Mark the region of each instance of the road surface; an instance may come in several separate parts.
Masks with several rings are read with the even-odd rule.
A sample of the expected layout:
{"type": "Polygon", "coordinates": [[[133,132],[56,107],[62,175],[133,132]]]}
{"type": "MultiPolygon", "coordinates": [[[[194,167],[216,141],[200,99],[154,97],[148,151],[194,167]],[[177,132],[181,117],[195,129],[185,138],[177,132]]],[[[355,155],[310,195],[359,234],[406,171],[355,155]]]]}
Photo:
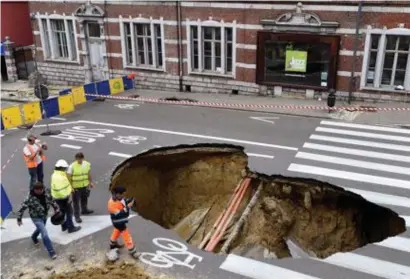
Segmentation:
{"type": "MultiPolygon", "coordinates": [[[[166,105],[130,103],[110,100],[105,102],[94,102],[85,105],[75,112],[62,118],[47,120],[51,128],[63,131],[61,135],[43,138],[49,145],[48,157],[45,170],[47,185],[54,163],[59,159],[73,160],[75,152],[82,151],[92,164],[92,173],[97,185],[90,198],[90,208],[96,211],[94,215],[84,219],[83,233],[66,236],[50,225],[50,234],[53,241],[59,245],[58,252],[70,251],[70,244],[84,245],[95,239],[93,247],[106,247],[110,228],[106,210],[107,189],[112,169],[124,159],[148,149],[161,146],[206,142],[223,142],[245,146],[250,159],[250,167],[258,172],[319,178],[349,189],[374,202],[391,208],[404,217],[410,227],[410,130],[372,126],[317,119],[207,108],[166,105]]],[[[311,259],[288,259],[277,261],[258,259],[254,261],[233,255],[217,256],[187,246],[188,251],[168,241],[181,241],[175,234],[137,216],[130,223],[137,240],[139,250],[154,253],[170,247],[178,247],[187,258],[177,261],[149,261],[150,254],[146,254],[148,265],[159,268],[180,278],[193,278],[200,275],[206,278],[272,278],[272,273],[277,278],[398,278],[410,278],[410,233],[408,232],[380,243],[366,246],[351,253],[336,254],[322,261],[311,259]]],[[[21,151],[26,130],[9,130],[2,135],[2,182],[16,210],[27,192],[28,184],[28,174],[23,162],[21,151]]],[[[39,260],[45,257],[45,251],[32,251],[27,237],[30,232],[30,220],[25,220],[25,228],[16,228],[14,219],[8,219],[2,232],[2,272],[10,272],[16,264],[16,260],[34,256],[39,260]]],[[[37,134],[46,129],[44,121],[33,130],[37,134]]]]}

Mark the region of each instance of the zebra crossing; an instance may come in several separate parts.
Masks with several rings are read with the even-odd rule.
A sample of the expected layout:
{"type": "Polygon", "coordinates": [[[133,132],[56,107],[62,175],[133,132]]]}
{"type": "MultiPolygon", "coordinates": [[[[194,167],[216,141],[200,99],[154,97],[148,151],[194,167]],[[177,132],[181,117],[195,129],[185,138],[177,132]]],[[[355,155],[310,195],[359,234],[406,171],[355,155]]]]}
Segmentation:
{"type": "MultiPolygon", "coordinates": [[[[287,170],[289,175],[309,177],[330,182],[362,196],[370,201],[390,208],[395,211],[405,219],[407,229],[410,230],[410,130],[386,127],[331,121],[321,121],[321,122],[314,132],[299,150],[287,170]]],[[[356,273],[349,273],[348,278],[384,278],[399,279],[410,278],[410,233],[406,232],[399,236],[389,238],[379,243],[372,244],[350,253],[337,253],[323,260],[308,260],[319,262],[327,267],[319,268],[317,272],[309,270],[309,275],[319,278],[333,278],[328,268],[342,270],[356,273]]]]}

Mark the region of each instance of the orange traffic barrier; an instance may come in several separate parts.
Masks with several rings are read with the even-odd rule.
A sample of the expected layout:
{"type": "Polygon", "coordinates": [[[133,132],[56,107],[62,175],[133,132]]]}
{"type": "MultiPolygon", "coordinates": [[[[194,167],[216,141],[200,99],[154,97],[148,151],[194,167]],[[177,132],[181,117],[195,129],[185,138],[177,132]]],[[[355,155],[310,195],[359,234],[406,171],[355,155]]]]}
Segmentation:
{"type": "Polygon", "coordinates": [[[250,183],[250,178],[246,178],[241,185],[239,192],[237,193],[232,201],[229,206],[218,226],[216,230],[205,249],[205,251],[213,251],[219,242],[223,235],[223,234],[228,226],[234,215],[238,209],[241,202],[242,201],[248,187],[250,183]]]}
{"type": "Polygon", "coordinates": [[[208,242],[213,234],[215,230],[218,226],[220,222],[225,214],[229,206],[235,197],[238,195],[239,191],[240,190],[243,183],[244,179],[241,179],[234,191],[233,195],[230,198],[224,209],[213,225],[211,229],[202,241],[198,247],[199,249],[203,249],[204,247],[208,242]]]}

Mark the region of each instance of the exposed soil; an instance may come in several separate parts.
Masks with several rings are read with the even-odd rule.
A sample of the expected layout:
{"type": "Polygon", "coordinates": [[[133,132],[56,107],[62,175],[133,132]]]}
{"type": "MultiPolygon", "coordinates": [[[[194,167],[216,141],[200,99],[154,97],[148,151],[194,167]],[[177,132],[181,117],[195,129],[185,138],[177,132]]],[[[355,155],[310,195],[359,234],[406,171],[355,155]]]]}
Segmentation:
{"type": "Polygon", "coordinates": [[[127,278],[138,279],[168,279],[169,277],[162,276],[150,275],[136,265],[128,263],[121,263],[117,264],[108,264],[101,267],[96,267],[64,273],[65,274],[54,274],[47,279],[123,279],[127,278]]]}
{"type": "Polygon", "coordinates": [[[278,176],[268,176],[250,172],[247,167],[248,161],[242,147],[220,144],[196,144],[154,149],[126,160],[114,171],[111,185],[126,185],[128,195],[136,198],[135,210],[143,217],[169,229],[173,229],[189,243],[197,246],[208,232],[224,208],[242,177],[249,176],[253,178],[251,186],[240,208],[230,224],[224,238],[215,251],[218,251],[234,225],[241,215],[260,182],[264,183],[261,194],[238,236],[231,247],[236,252],[240,253],[252,246],[262,246],[278,258],[291,257],[286,241],[291,240],[312,256],[323,258],[337,252],[351,251],[373,242],[377,242],[405,231],[405,221],[393,211],[367,201],[359,195],[344,190],[343,188],[316,180],[278,176]]]}

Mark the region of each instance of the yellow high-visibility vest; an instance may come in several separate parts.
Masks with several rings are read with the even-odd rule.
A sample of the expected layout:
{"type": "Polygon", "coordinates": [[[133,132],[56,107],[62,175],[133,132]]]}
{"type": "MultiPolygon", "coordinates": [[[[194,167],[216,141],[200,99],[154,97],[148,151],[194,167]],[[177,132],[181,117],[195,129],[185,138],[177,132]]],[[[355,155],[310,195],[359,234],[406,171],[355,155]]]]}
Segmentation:
{"type": "Polygon", "coordinates": [[[89,174],[91,166],[89,162],[85,161],[84,160],[82,165],[80,165],[76,160],[72,165],[72,184],[73,188],[81,188],[85,187],[89,185],[89,174]]]}
{"type": "Polygon", "coordinates": [[[61,171],[55,170],[52,175],[51,178],[51,194],[54,199],[64,199],[70,196],[72,192],[72,188],[69,180],[65,172],[61,171]]]}

